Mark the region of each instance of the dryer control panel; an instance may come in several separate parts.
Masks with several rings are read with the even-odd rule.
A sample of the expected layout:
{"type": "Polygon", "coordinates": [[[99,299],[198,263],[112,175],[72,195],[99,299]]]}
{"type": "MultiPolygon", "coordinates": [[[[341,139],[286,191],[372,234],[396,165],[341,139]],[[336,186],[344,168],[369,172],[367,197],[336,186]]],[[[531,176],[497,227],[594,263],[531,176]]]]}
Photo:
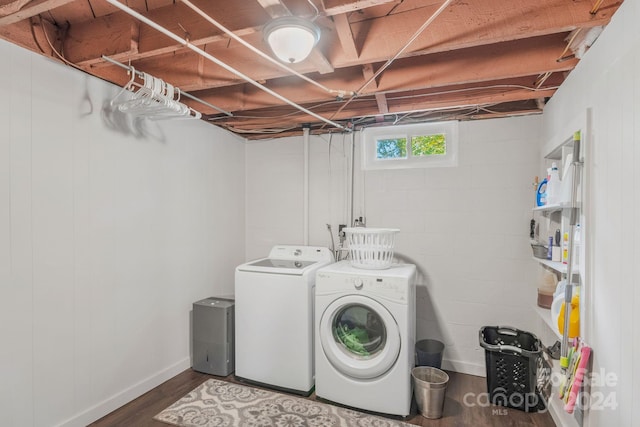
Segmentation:
{"type": "Polygon", "coordinates": [[[333,272],[318,271],[316,279],[316,295],[322,295],[343,293],[361,294],[385,299],[391,301],[401,303],[406,303],[412,298],[413,292],[412,278],[400,277],[390,277],[382,275],[378,276],[372,275],[345,274],[333,272]]]}
{"type": "Polygon", "coordinates": [[[351,278],[354,288],[356,291],[360,290],[372,295],[400,302],[406,302],[409,294],[409,284],[405,279],[390,277],[378,277],[356,276],[351,278]]]}

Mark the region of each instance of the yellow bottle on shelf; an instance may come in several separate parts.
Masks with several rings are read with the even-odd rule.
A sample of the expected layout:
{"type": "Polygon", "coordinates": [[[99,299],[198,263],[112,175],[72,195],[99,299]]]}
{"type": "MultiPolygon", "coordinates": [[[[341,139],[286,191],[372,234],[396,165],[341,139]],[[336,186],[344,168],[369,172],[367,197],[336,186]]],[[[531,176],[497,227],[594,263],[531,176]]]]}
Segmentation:
{"type": "MultiPolygon", "coordinates": [[[[580,320],[579,299],[579,295],[575,294],[572,298],[571,303],[571,308],[569,322],[568,334],[568,338],[574,338],[580,335],[580,320]]],[[[563,334],[565,314],[565,303],[563,302],[560,309],[560,313],[558,317],[558,331],[563,334]]]]}
{"type": "Polygon", "coordinates": [[[568,252],[569,240],[569,236],[568,232],[563,233],[562,252],[562,263],[567,265],[568,261],[568,252]]]}

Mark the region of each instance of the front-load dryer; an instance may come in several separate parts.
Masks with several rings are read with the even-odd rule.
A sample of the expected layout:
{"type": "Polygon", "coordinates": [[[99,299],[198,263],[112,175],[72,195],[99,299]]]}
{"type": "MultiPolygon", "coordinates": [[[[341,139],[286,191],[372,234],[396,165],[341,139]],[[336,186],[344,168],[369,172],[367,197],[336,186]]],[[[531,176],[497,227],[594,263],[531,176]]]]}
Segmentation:
{"type": "Polygon", "coordinates": [[[314,384],[313,318],[315,277],[318,269],[334,261],[332,252],[324,247],[279,245],[272,248],[268,257],[249,262],[238,266],[235,273],[235,374],[239,379],[306,395],[312,392],[314,384]]]}
{"type": "Polygon", "coordinates": [[[415,266],[410,264],[394,265],[385,270],[365,270],[352,267],[349,261],[343,261],[321,268],[316,275],[315,324],[316,395],[323,399],[360,409],[406,417],[410,415],[412,398],[411,371],[414,365],[415,325],[415,266]]]}

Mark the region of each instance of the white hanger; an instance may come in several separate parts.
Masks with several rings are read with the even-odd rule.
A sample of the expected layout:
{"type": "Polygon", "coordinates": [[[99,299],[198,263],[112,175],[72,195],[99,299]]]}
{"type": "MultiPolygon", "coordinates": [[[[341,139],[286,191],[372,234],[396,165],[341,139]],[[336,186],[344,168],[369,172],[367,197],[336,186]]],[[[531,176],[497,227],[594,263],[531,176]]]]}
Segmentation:
{"type": "Polygon", "coordinates": [[[172,85],[167,83],[162,80],[147,73],[141,72],[136,72],[134,68],[130,66],[128,71],[131,75],[131,79],[113,99],[109,105],[117,107],[119,111],[138,117],[143,117],[155,120],[181,118],[201,118],[201,113],[180,102],[180,90],[172,85]],[[133,95],[128,99],[120,101],[116,100],[126,91],[133,92],[133,95]],[[141,84],[135,82],[136,75],[141,76],[143,83],[141,84]]]}

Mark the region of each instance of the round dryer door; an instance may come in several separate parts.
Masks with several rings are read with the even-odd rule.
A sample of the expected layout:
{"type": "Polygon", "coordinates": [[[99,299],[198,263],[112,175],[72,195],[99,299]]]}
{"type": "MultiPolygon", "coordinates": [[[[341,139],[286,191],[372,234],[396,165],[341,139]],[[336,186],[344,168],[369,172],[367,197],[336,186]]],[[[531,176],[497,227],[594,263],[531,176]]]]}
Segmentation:
{"type": "Polygon", "coordinates": [[[334,368],[343,374],[358,379],[367,379],[379,377],[392,368],[396,361],[400,352],[401,340],[398,326],[390,312],[381,304],[371,298],[359,295],[348,295],[333,301],[326,309],[321,318],[319,328],[320,343],[324,353],[334,368]]]}

